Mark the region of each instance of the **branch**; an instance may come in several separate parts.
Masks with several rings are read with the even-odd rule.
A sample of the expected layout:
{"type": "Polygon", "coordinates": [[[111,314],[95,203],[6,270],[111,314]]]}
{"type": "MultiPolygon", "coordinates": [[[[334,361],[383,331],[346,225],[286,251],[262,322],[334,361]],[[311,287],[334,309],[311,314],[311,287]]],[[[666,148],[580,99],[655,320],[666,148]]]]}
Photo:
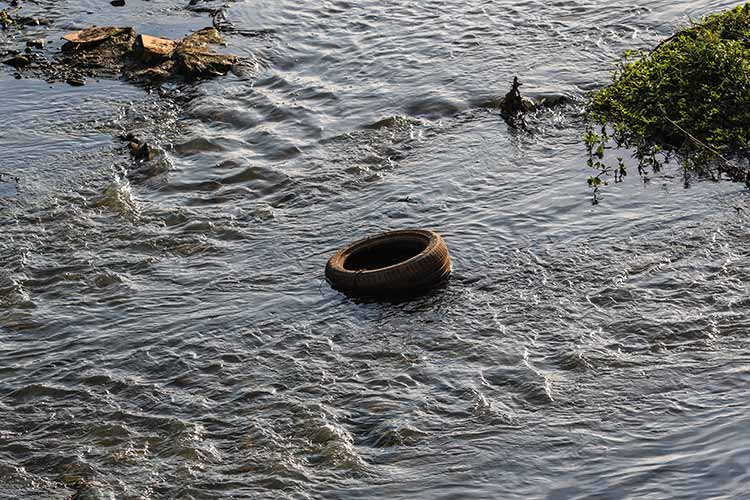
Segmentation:
{"type": "Polygon", "coordinates": [[[736,168],[740,167],[735,163],[721,155],[717,150],[706,144],[695,137],[682,127],[670,118],[664,113],[665,119],[686,135],[686,136],[697,144],[703,147],[715,155],[726,163],[736,168]]]}

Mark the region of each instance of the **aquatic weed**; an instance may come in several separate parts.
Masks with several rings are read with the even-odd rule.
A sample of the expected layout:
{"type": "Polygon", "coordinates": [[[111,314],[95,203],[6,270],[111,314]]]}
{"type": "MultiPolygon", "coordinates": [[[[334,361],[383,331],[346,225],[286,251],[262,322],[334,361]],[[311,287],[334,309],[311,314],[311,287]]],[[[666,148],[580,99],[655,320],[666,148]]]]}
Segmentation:
{"type": "Polygon", "coordinates": [[[649,172],[656,172],[674,156],[680,159],[686,173],[697,172],[718,180],[723,174],[735,181],[742,181],[750,185],[750,175],[743,165],[750,157],[750,2],[725,12],[709,15],[674,34],[650,51],[629,51],[616,66],[611,84],[591,95],[587,107],[587,129],[583,139],[588,151],[588,165],[597,172],[588,178],[588,184],[594,191],[594,203],[599,188],[611,178],[616,182],[622,181],[627,173],[623,159],[618,157],[616,166],[605,160],[605,150],[613,148],[629,148],[638,162],[639,174],[647,181],[649,172]]]}
{"type": "Polygon", "coordinates": [[[14,21],[9,12],[5,9],[0,10],[0,26],[3,29],[7,29],[13,25],[14,21]]]}

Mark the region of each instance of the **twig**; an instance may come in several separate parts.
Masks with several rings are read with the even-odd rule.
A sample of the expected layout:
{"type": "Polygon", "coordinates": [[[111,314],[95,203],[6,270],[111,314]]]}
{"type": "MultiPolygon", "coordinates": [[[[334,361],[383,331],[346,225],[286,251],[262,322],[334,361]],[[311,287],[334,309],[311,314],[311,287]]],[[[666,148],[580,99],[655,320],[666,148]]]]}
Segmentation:
{"type": "Polygon", "coordinates": [[[715,155],[726,163],[736,168],[740,167],[735,163],[721,155],[718,151],[701,141],[695,137],[682,127],[667,116],[663,111],[665,119],[686,135],[689,138],[697,144],[703,147],[715,155]]]}
{"type": "MultiPolygon", "coordinates": [[[[723,156],[719,151],[701,141],[674,121],[667,116],[662,108],[662,112],[666,120],[683,133],[692,141],[698,145],[704,148],[724,162],[725,166],[724,169],[717,169],[720,176],[722,172],[723,172],[729,175],[733,181],[744,181],[747,186],[750,187],[750,172],[745,168],[723,156]]],[[[709,169],[712,179],[715,180],[713,172],[709,169]]]]}

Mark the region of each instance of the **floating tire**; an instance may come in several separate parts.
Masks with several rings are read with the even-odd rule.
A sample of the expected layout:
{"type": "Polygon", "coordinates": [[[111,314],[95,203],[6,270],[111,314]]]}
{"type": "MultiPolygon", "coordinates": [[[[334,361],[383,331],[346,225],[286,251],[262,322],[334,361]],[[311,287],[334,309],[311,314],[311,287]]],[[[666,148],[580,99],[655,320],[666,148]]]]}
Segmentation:
{"type": "Polygon", "coordinates": [[[426,290],[444,281],[451,272],[451,261],[445,241],[437,233],[426,230],[397,230],[357,241],[340,250],[329,259],[326,268],[326,277],[335,289],[349,294],[363,296],[401,296],[426,290]]]}

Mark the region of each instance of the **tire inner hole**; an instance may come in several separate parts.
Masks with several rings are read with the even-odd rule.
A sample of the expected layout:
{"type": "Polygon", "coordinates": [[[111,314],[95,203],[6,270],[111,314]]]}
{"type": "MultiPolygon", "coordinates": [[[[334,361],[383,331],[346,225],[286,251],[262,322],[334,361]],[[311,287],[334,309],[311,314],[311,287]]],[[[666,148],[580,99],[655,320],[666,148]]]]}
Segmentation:
{"type": "Polygon", "coordinates": [[[389,241],[368,246],[351,254],[344,262],[344,269],[352,271],[356,271],[375,270],[391,266],[406,261],[424,251],[427,245],[425,242],[415,241],[400,241],[398,242],[389,241]]]}

